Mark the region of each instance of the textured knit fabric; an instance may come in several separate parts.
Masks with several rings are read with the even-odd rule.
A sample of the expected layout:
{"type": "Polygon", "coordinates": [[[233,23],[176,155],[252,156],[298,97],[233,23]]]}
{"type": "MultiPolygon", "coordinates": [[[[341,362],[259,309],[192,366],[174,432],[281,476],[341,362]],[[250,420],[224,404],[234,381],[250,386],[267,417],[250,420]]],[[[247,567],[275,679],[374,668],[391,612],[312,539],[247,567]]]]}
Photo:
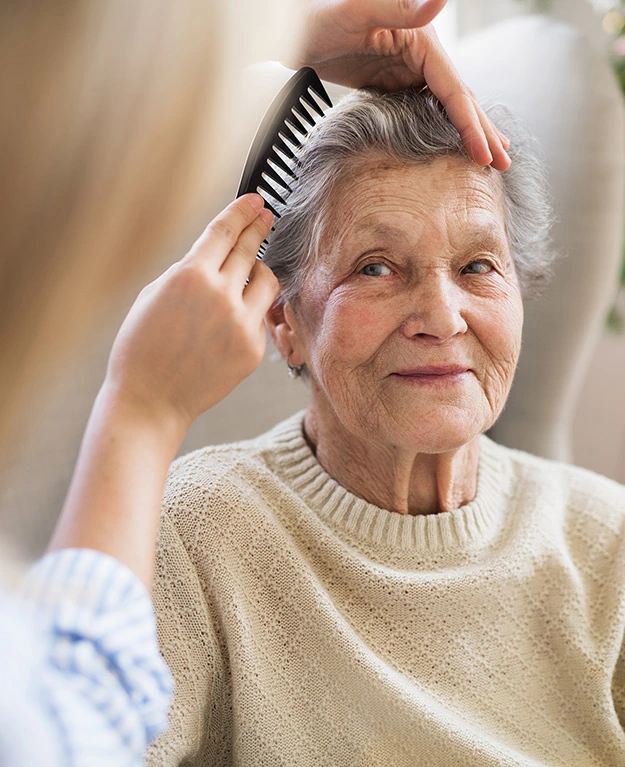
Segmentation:
{"type": "Polygon", "coordinates": [[[21,600],[4,592],[0,596],[0,767],[137,767],[142,764],[147,744],[167,726],[167,712],[172,692],[172,678],[158,651],[154,613],[149,595],[135,576],[115,559],[94,551],[75,549],[48,554],[29,572],[21,600]]]}
{"type": "Polygon", "coordinates": [[[408,517],[380,509],[347,492],[321,468],[303,436],[301,413],[254,441],[197,450],[173,464],[166,490],[154,597],[162,651],[174,674],[177,689],[168,731],[149,749],[149,765],[235,765],[239,767],[457,767],[461,765],[578,767],[625,765],[625,656],[622,648],[625,623],[625,488],[590,472],[512,451],[481,437],[477,498],[454,512],[408,517]]]}

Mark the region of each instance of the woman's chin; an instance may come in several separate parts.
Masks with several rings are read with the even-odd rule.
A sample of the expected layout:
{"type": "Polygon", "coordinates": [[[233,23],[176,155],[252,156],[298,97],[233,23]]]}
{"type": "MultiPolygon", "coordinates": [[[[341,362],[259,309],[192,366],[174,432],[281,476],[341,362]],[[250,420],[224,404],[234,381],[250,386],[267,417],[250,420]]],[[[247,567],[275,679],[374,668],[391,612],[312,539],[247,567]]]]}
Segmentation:
{"type": "Polygon", "coordinates": [[[445,406],[423,413],[406,414],[394,420],[394,424],[385,429],[388,439],[397,446],[407,450],[424,453],[441,453],[455,451],[470,443],[489,428],[489,424],[476,412],[460,407],[445,406]]]}

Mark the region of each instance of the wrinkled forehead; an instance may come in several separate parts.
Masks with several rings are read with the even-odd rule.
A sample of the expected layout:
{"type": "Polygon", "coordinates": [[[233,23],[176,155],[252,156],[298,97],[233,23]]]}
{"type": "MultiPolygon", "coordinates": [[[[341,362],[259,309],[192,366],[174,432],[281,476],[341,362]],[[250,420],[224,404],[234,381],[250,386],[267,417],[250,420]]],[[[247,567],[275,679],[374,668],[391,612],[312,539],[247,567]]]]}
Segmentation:
{"type": "Polygon", "coordinates": [[[485,239],[506,238],[505,203],[503,186],[500,175],[490,168],[483,168],[463,158],[442,157],[425,164],[401,164],[387,160],[360,160],[349,166],[337,181],[330,197],[323,235],[326,245],[333,243],[336,248],[347,240],[373,236],[392,241],[440,230],[451,240],[474,239],[483,235],[485,239]]]}

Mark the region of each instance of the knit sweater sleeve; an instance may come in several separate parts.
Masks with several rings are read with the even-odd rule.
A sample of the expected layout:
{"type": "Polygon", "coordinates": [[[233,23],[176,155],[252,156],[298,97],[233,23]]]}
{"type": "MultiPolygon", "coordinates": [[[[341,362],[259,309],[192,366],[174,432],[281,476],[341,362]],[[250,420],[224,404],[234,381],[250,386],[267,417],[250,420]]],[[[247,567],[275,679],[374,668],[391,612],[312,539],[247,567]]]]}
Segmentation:
{"type": "Polygon", "coordinates": [[[216,733],[212,715],[214,699],[219,697],[216,687],[220,684],[219,652],[205,597],[195,568],[172,520],[165,513],[161,520],[153,599],[157,616],[157,628],[161,652],[173,674],[175,682],[175,693],[169,717],[170,728],[148,749],[146,767],[175,767],[183,762],[190,767],[211,764],[210,753],[213,749],[216,733]]]}
{"type": "Polygon", "coordinates": [[[612,681],[612,694],[614,703],[614,707],[622,728],[625,730],[625,640],[624,640],[616,665],[612,681]]]}

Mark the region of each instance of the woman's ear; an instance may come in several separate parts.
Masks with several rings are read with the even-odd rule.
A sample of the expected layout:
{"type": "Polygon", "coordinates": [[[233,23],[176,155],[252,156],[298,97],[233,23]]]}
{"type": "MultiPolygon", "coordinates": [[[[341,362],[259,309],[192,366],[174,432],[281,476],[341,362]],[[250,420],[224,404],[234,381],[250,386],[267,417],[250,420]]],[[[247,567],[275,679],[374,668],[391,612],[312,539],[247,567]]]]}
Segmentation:
{"type": "Polygon", "coordinates": [[[290,303],[283,304],[278,300],[272,304],[266,315],[265,320],[274,344],[283,358],[293,365],[305,364],[305,355],[299,328],[300,324],[290,303]]]}

